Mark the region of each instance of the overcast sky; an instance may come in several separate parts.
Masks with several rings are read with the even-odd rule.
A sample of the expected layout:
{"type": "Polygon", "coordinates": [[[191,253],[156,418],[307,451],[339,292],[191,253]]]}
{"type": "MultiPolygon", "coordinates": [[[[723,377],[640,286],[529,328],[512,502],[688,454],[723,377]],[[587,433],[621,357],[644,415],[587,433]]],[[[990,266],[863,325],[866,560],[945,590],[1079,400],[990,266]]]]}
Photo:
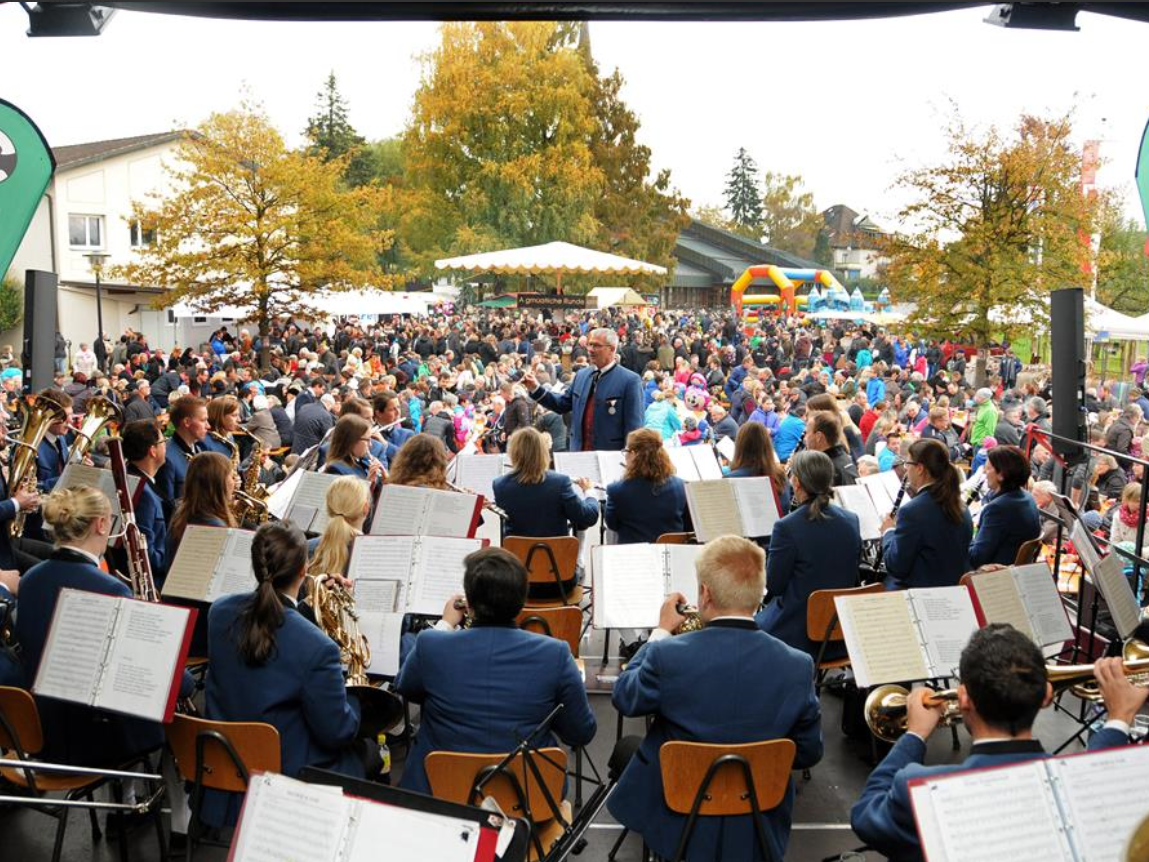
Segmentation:
{"type": "MultiPolygon", "coordinates": [[[[1102,139],[1103,184],[1124,186],[1131,215],[1140,211],[1132,184],[1137,148],[1149,111],[1149,90],[1144,61],[1149,25],[1089,14],[1078,15],[1079,33],[1006,30],[981,23],[989,8],[864,22],[659,24],[593,22],[592,51],[605,71],[618,66],[627,82],[623,95],[642,122],[641,139],[652,148],[656,167],[670,167],[676,185],[697,205],[721,203],[724,179],[737,149],[744,145],[763,169],[802,174],[820,209],[839,202],[889,221],[902,201],[888,188],[901,169],[935,160],[943,151],[942,129],[953,99],[970,122],[1011,126],[1022,111],[1057,112],[1077,108],[1076,137],[1102,139]]],[[[210,112],[234,107],[246,86],[292,143],[297,143],[326,73],[334,69],[358,130],[372,140],[402,131],[419,78],[419,56],[437,44],[436,23],[255,23],[119,12],[99,38],[28,39],[26,16],[16,3],[0,4],[0,94],[30,114],[54,146],[195,126],[210,112]]]]}

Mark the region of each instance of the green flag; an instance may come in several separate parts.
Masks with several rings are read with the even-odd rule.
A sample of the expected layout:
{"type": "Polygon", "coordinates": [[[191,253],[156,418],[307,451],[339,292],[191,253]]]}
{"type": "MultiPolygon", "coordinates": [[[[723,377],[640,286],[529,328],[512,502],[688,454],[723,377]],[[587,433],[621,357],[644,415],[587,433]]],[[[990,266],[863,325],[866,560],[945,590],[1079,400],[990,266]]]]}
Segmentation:
{"type": "Polygon", "coordinates": [[[0,99],[0,278],[5,274],[21,242],[55,170],[55,161],[48,145],[40,131],[27,115],[7,101],[0,99]]]}
{"type": "Polygon", "coordinates": [[[1135,176],[1142,205],[1147,228],[1149,228],[1149,123],[1147,123],[1142,137],[1135,176]]]}

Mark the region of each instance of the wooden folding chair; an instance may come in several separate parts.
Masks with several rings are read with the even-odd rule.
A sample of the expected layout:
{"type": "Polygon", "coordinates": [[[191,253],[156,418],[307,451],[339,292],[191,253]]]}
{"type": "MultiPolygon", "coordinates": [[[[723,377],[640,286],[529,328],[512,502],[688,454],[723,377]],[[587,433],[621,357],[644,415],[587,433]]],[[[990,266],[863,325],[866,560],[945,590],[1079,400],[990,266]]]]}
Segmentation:
{"type": "Polygon", "coordinates": [[[692,532],[672,532],[661,534],[656,540],[655,544],[691,544],[696,542],[696,535],[692,532]]]}
{"type": "Polygon", "coordinates": [[[865,586],[841,589],[818,590],[811,593],[807,601],[807,639],[819,644],[818,654],[815,658],[815,688],[819,694],[823,685],[826,671],[849,667],[851,662],[848,657],[838,659],[824,660],[827,644],[844,641],[844,636],[839,622],[834,599],[838,596],[854,596],[885,592],[884,586],[879,582],[865,586]]]}
{"type": "MultiPolygon", "coordinates": [[[[6,759],[36,762],[35,755],[42,751],[44,746],[43,730],[35,700],[29,691],[13,687],[0,687],[0,756],[6,759]]],[[[117,779],[106,776],[81,773],[52,772],[37,774],[32,768],[0,767],[0,777],[25,791],[30,798],[45,799],[51,794],[63,793],[62,801],[84,800],[94,802],[93,792],[117,779]]],[[[56,862],[60,859],[70,811],[70,806],[48,807],[36,805],[37,809],[58,819],[52,861],[56,862]]],[[[162,857],[167,860],[167,848],[158,805],[153,813],[162,857]]],[[[95,808],[88,808],[93,843],[102,837],[95,808]]],[[[145,754],[115,768],[122,769],[147,761],[145,754]]],[[[121,833],[121,858],[127,859],[127,842],[121,833]]]]}
{"type": "Polygon", "coordinates": [[[781,862],[781,854],[776,854],[759,815],[775,808],[784,800],[796,751],[796,744],[789,738],[737,745],[723,745],[678,741],[664,743],[659,751],[665,803],[674,813],[688,815],[671,862],[684,860],[698,817],[752,815],[756,839],[765,860],[781,862]]]}
{"type": "Polygon", "coordinates": [[[517,557],[527,569],[529,580],[527,608],[578,606],[583,599],[583,589],[576,576],[579,553],[578,539],[572,536],[538,538],[534,537],[508,536],[502,540],[502,547],[517,557]]]}
{"type": "Polygon", "coordinates": [[[213,721],[177,714],[172,723],[165,728],[169,746],[181,778],[194,786],[190,802],[191,816],[188,835],[187,862],[193,862],[195,850],[201,841],[199,813],[204,789],[241,793],[245,792],[252,772],[279,772],[281,768],[281,754],[279,734],[275,727],[266,723],[213,721]]]}
{"type": "Polygon", "coordinates": [[[567,761],[565,752],[561,748],[553,747],[531,752],[531,758],[539,772],[539,777],[534,774],[521,754],[514,758],[504,771],[487,779],[506,754],[478,754],[438,751],[427,754],[424,765],[433,797],[463,804],[479,805],[484,797],[493,797],[503,812],[512,817],[527,819],[531,826],[531,846],[528,860],[541,860],[559,838],[571,820],[571,804],[562,797],[567,761]],[[488,779],[480,791],[476,786],[488,779]]]}
{"type": "Polygon", "coordinates": [[[582,610],[571,605],[550,608],[537,607],[527,607],[518,616],[516,621],[520,629],[532,631],[567,642],[574,658],[579,659],[582,623],[582,610]]]}
{"type": "Polygon", "coordinates": [[[1012,565],[1016,566],[1030,565],[1038,560],[1042,547],[1042,541],[1040,535],[1039,537],[1024,542],[1020,545],[1012,565]]]}

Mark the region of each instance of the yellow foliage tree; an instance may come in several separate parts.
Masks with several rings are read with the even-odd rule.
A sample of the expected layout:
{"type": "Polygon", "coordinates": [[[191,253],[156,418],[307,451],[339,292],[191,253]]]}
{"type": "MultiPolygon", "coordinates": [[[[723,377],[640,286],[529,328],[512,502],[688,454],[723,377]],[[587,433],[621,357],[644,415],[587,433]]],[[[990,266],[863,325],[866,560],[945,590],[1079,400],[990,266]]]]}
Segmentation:
{"type": "Polygon", "coordinates": [[[134,283],[166,288],[157,304],[167,306],[186,301],[208,313],[228,305],[251,308],[261,336],[261,364],[268,365],[270,323],[279,314],[305,315],[315,311],[306,299],[319,292],[390,286],[390,278],[379,267],[379,256],[392,244],[392,232],[378,228],[383,192],[375,187],[348,189],[342,181],[347,156],[324,163],[319,157],[287,149],[282,138],[259,109],[246,104],[236,111],[214,114],[182,142],[174,163],[167,165],[176,193],[147,202],[134,201],[132,219],[155,231],[155,242],[139,251],[138,260],[117,269],[117,274],[134,283]]]}

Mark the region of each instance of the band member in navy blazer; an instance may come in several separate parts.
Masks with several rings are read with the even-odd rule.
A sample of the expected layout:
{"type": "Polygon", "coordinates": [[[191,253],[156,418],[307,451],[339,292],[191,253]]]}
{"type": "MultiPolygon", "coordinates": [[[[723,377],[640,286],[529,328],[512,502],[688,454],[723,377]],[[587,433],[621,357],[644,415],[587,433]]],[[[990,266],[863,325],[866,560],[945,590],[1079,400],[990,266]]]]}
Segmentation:
{"type": "Polygon", "coordinates": [[[127,472],[140,478],[140,486],[134,501],[135,520],[146,541],[148,557],[157,586],[161,586],[166,575],[168,564],[167,527],[163,512],[162,501],[155,489],[155,476],[165,462],[167,441],[153,420],[141,420],[126,424],[122,432],[124,457],[128,462],[127,472]]]}
{"type": "MultiPolygon", "coordinates": [[[[739,537],[723,536],[707,544],[695,563],[699,582],[698,606],[704,629],[674,637],[668,635],[684,620],[675,608],[687,598],[676,592],[662,606],[659,626],[618,677],[611,699],[623,716],[653,716],[653,722],[637,753],[631,758],[607,807],[620,823],[641,835],[648,846],[660,856],[672,857],[687,816],[672,813],[664,801],[659,749],[666,741],[681,740],[717,744],[740,744],[784,738],[793,739],[797,748],[793,769],[809,768],[821,759],[823,748],[820,709],[813,687],[813,659],[760,630],[753,619],[764,590],[764,552],[755,544],[739,537]]],[[[761,860],[750,815],[698,818],[687,854],[687,860],[761,860]]],[[[773,859],[783,859],[788,840],[795,788],[791,784],[781,805],[761,816],[773,859]]]]}
{"type": "Polygon", "coordinates": [[[568,389],[559,394],[541,387],[532,372],[526,372],[522,381],[532,399],[558,414],[571,413],[570,451],[621,450],[630,432],[643,426],[644,402],[640,376],[617,363],[618,335],[613,329],[600,328],[591,331],[587,344],[590,354],[591,366],[578,371],[568,389]]]}
{"type": "MultiPolygon", "coordinates": [[[[833,462],[825,453],[805,449],[794,454],[789,462],[793,495],[799,504],[799,508],[774,524],[767,559],[767,593],[770,603],[755,617],[759,627],[789,645],[817,658],[819,645],[807,637],[807,599],[815,590],[848,588],[857,585],[862,544],[858,516],[831,503],[835,471],[833,462]]],[[[827,646],[823,660],[845,657],[844,644],[836,643],[827,646]]]]}
{"type": "MultiPolygon", "coordinates": [[[[15,611],[20,578],[20,574],[16,569],[0,570],[0,630],[6,629],[11,623],[15,611]]],[[[0,686],[10,686],[19,687],[24,685],[23,669],[18,655],[15,650],[0,644],[0,686]]]]}
{"type": "Polygon", "coordinates": [[[503,523],[503,535],[549,537],[570,535],[572,530],[585,530],[597,523],[599,508],[597,501],[580,493],[590,489],[591,482],[583,477],[574,479],[547,469],[549,461],[549,453],[542,435],[532,427],[524,427],[511,434],[508,445],[508,453],[512,466],[511,472],[494,479],[493,486],[495,503],[508,514],[503,523]]]}
{"type": "Polygon", "coordinates": [[[788,512],[791,504],[791,489],[786,480],[786,472],[778,460],[770,434],[765,425],[758,422],[748,422],[739,427],[735,441],[734,456],[729,465],[728,478],[739,478],[770,477],[778,496],[781,514],[788,512]]]}
{"type": "MultiPolygon", "coordinates": [[[[51,545],[25,536],[15,540],[10,537],[8,522],[14,519],[19,511],[24,511],[27,516],[31,516],[38,511],[41,499],[38,489],[10,488],[2,469],[0,469],[0,570],[18,569],[22,573],[27,571],[42,560],[50,556],[53,549],[51,545]]],[[[0,418],[0,432],[6,427],[0,418]]]]}
{"type": "MultiPolygon", "coordinates": [[[[43,515],[58,543],[51,558],[32,568],[20,581],[16,634],[22,650],[25,686],[30,688],[37,674],[60,589],[69,588],[115,596],[132,597],[128,585],[101,570],[98,563],[107,543],[112,523],[111,503],[101,490],[85,486],[58,490],[43,500],[43,515]]],[[[131,755],[153,750],[164,743],[162,725],[49,698],[36,698],[44,731],[45,746],[38,756],[48,762],[110,766],[127,760],[131,755]]],[[[189,696],[195,688],[192,679],[185,673],[180,695],[189,696]]]]}
{"type": "MultiPolygon", "coordinates": [[[[925,688],[913,691],[908,702],[907,730],[871,775],[851,814],[851,825],[861,840],[894,862],[922,862],[923,856],[910,800],[909,781],[972,769],[999,766],[1049,757],[1039,740],[1033,738],[1032,726],[1038,712],[1052,701],[1053,694],[1042,654],[1030,639],[1006,624],[991,624],[976,632],[961,653],[958,699],[962,722],[974,740],[970,754],[962,764],[923,766],[927,739],[939,723],[941,709],[924,704],[925,688]]],[[[1089,740],[1090,751],[1127,744],[1129,727],[1149,693],[1146,688],[1135,688],[1123,673],[1121,658],[1100,659],[1094,667],[1110,720],[1089,740]]]]}
{"type": "Polygon", "coordinates": [[[972,532],[972,522],[969,512],[961,498],[959,472],[950,461],[945,446],[936,439],[921,439],[910,445],[908,458],[904,463],[904,479],[914,496],[901,504],[896,516],[887,516],[881,524],[883,559],[887,574],[885,583],[888,589],[955,586],[963,574],[971,569],[968,551],[972,532]]]}
{"type": "MultiPolygon", "coordinates": [[[[347,695],[339,648],[329,636],[301,615],[295,603],[307,571],[307,545],[302,531],[286,522],[264,524],[257,530],[250,550],[257,587],[253,592],[222,597],[212,605],[209,615],[210,662],[206,690],[206,716],[212,720],[268,722],[279,731],[282,773],[294,777],[304,766],[313,766],[360,778],[364,777],[371,753],[378,759],[378,748],[357,742],[360,719],[359,702],[347,695]]],[[[213,794],[204,800],[204,821],[214,826],[229,822],[237,811],[240,794],[213,794]]]]}
{"type": "Polygon", "coordinates": [[[1029,461],[1019,447],[999,445],[988,450],[984,472],[987,483],[992,493],[980,511],[977,533],[969,549],[970,565],[975,568],[988,563],[1012,565],[1022,544],[1041,535],[1041,523],[1037,508],[1032,496],[1025,488],[1030,476],[1029,461]]]}
{"type": "Polygon", "coordinates": [[[663,533],[685,531],[688,515],[684,481],[678,477],[657,431],[643,428],[630,433],[627,439],[624,479],[608,485],[604,517],[606,526],[617,533],[619,544],[653,542],[663,533]]]}
{"type": "Polygon", "coordinates": [[[170,421],[176,430],[166,446],[165,463],[156,476],[156,489],[165,506],[165,515],[169,518],[184,495],[184,486],[191,458],[200,452],[209,428],[206,403],[203,399],[193,396],[180,396],[170,410],[170,421]]]}
{"type": "Polygon", "coordinates": [[[374,485],[381,481],[384,474],[383,464],[369,452],[373,442],[370,421],[357,413],[344,413],[337,422],[331,435],[330,444],[323,472],[356,476],[365,480],[374,485]]]}
{"type": "Polygon", "coordinates": [[[500,548],[488,548],[469,554],[465,560],[464,591],[473,619],[472,628],[455,630],[463,620],[453,598],[446,603],[443,618],[434,629],[419,634],[395,681],[396,691],[422,706],[422,721],[403,771],[401,787],[425,793],[430,791],[424,767],[425,755],[437,750],[483,753],[511,752],[559,703],[563,705],[550,731],[541,735],[540,746],[556,745],[556,737],[571,746],[587,745],[595,735],[596,723],[580,672],[565,642],[518,629],[515,620],[527,597],[527,573],[520,560],[500,548]]]}

